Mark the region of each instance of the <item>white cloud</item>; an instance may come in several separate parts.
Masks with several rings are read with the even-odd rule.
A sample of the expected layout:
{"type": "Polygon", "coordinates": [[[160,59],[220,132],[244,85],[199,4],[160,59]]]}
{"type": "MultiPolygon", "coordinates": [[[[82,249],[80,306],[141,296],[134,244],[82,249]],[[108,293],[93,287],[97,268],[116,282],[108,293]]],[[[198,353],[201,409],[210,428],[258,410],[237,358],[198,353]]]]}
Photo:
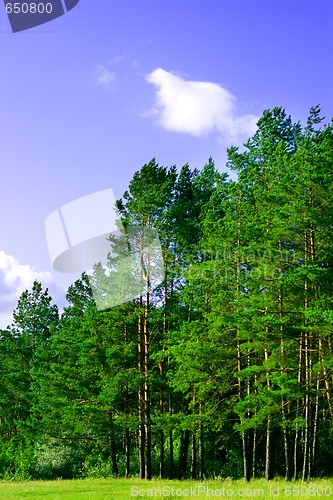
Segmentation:
{"type": "Polygon", "coordinates": [[[98,83],[106,87],[107,88],[112,88],[115,82],[116,76],[115,78],[115,73],[110,72],[110,70],[106,67],[101,65],[97,65],[96,70],[96,78],[98,83]]]}
{"type": "Polygon", "coordinates": [[[215,131],[224,139],[229,141],[245,135],[250,136],[255,132],[258,117],[251,114],[241,115],[237,112],[236,97],[219,84],[208,82],[191,81],[159,68],[146,76],[146,81],[156,86],[155,102],[154,107],[149,111],[148,115],[157,117],[159,125],[170,131],[190,133],[195,136],[203,136],[215,131]]]}
{"type": "Polygon", "coordinates": [[[50,272],[37,272],[32,266],[20,264],[18,260],[1,250],[0,253],[0,328],[4,328],[12,322],[12,311],[16,308],[18,300],[23,291],[31,289],[35,279],[43,284],[44,288],[48,287],[51,296],[56,302],[58,298],[63,303],[65,292],[56,285],[50,272]]]}
{"type": "Polygon", "coordinates": [[[116,65],[120,63],[125,60],[128,56],[128,54],[126,53],[122,53],[122,54],[115,56],[112,58],[111,59],[109,62],[111,65],[116,65]]]}
{"type": "Polygon", "coordinates": [[[109,89],[115,89],[117,83],[118,85],[120,77],[119,72],[119,68],[122,64],[128,57],[128,53],[122,53],[111,58],[107,60],[105,64],[97,64],[95,70],[96,78],[98,83],[109,89]],[[117,66],[117,72],[112,70],[117,66]]]}

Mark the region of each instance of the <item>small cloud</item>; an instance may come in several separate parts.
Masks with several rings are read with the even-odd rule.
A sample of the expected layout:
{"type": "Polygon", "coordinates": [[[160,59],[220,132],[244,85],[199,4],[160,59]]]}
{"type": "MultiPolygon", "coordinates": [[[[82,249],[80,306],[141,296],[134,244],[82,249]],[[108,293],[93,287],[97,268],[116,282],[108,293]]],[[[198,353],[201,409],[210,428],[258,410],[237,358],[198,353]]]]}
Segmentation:
{"type": "Polygon", "coordinates": [[[115,73],[111,72],[110,71],[107,67],[101,65],[97,65],[96,70],[96,78],[98,83],[106,87],[107,88],[112,88],[114,85],[116,77],[115,78],[115,73]]]}
{"type": "Polygon", "coordinates": [[[18,260],[1,250],[0,253],[0,328],[5,328],[11,323],[13,318],[12,314],[17,305],[18,299],[25,290],[31,289],[34,281],[36,280],[42,283],[44,287],[49,289],[50,296],[56,301],[60,300],[64,304],[65,291],[60,288],[54,281],[50,272],[39,272],[29,265],[21,265],[18,260]]]}
{"type": "Polygon", "coordinates": [[[129,56],[128,55],[127,53],[123,53],[123,54],[118,55],[114,57],[110,60],[110,65],[116,65],[120,63],[125,59],[129,56]]]}
{"type": "Polygon", "coordinates": [[[133,59],[135,60],[132,60],[131,64],[131,68],[135,70],[139,70],[141,68],[141,64],[139,60],[137,59],[133,59]]]}
{"type": "Polygon", "coordinates": [[[159,68],[146,76],[146,81],[154,85],[156,90],[154,107],[149,110],[146,116],[156,116],[160,126],[169,131],[189,133],[197,137],[202,136],[215,132],[225,140],[231,141],[245,135],[252,135],[256,129],[256,123],[259,118],[251,114],[241,115],[237,112],[236,97],[220,85],[215,83],[186,80],[182,77],[159,68]]]}
{"type": "Polygon", "coordinates": [[[122,53],[111,58],[104,64],[98,64],[96,67],[96,78],[98,83],[104,86],[109,89],[115,89],[115,84],[119,82],[119,74],[118,76],[119,67],[128,57],[128,53],[122,53]],[[112,69],[116,66],[118,66],[117,73],[112,69]]]}

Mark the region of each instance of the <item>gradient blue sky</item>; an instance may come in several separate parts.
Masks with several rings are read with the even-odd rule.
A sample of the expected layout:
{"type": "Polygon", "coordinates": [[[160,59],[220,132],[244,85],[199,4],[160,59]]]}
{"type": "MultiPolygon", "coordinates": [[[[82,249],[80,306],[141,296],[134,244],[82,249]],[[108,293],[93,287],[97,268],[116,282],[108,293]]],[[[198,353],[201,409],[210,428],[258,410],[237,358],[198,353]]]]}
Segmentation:
{"type": "Polygon", "coordinates": [[[253,132],[253,125],[264,109],[281,106],[297,121],[305,122],[310,107],[319,103],[328,122],[333,116],[333,1],[328,0],[80,0],[78,6],[65,15],[49,23],[24,32],[12,34],[4,7],[0,4],[0,326],[7,324],[20,293],[37,277],[47,284],[61,304],[61,289],[77,277],[53,272],[47,249],[44,226],[46,217],[61,205],[93,192],[112,187],[117,198],[121,197],[135,171],[154,156],[160,164],[181,166],[188,162],[191,167],[201,168],[211,154],[220,170],[225,170],[226,148],[232,144],[239,145],[253,132]]]}

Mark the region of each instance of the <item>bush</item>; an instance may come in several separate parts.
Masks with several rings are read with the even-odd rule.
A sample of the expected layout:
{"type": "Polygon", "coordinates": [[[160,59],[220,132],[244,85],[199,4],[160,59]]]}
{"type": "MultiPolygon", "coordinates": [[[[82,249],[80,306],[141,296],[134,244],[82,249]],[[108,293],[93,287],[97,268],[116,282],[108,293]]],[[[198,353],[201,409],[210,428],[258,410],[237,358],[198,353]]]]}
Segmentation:
{"type": "Polygon", "coordinates": [[[0,477],[5,480],[20,481],[29,480],[34,478],[36,461],[33,445],[28,441],[20,440],[17,436],[8,441],[4,441],[0,443],[0,477]]]}
{"type": "Polygon", "coordinates": [[[46,445],[42,445],[37,452],[36,463],[36,473],[39,479],[54,479],[58,478],[67,479],[71,479],[80,476],[84,459],[81,451],[69,445],[59,444],[52,442],[46,445]]]}
{"type": "Polygon", "coordinates": [[[110,459],[104,459],[100,456],[96,458],[97,457],[88,456],[82,466],[82,474],[84,477],[95,478],[106,478],[115,477],[112,471],[112,465],[110,459]]]}

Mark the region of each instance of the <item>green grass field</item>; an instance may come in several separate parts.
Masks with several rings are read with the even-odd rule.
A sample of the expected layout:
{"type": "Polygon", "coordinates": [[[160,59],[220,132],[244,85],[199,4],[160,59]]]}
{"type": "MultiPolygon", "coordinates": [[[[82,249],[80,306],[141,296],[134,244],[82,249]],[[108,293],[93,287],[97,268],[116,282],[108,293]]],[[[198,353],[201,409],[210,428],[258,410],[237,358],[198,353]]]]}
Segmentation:
{"type": "Polygon", "coordinates": [[[181,499],[190,498],[271,498],[299,498],[303,499],[322,498],[333,498],[333,480],[319,480],[308,483],[294,482],[287,483],[282,480],[269,482],[258,480],[248,483],[233,480],[199,482],[193,481],[177,481],[157,480],[147,481],[134,478],[130,479],[91,479],[66,481],[62,480],[50,481],[10,482],[0,482],[0,499],[8,500],[17,499],[64,500],[76,499],[97,500],[103,499],[114,500],[149,498],[181,499]]]}

